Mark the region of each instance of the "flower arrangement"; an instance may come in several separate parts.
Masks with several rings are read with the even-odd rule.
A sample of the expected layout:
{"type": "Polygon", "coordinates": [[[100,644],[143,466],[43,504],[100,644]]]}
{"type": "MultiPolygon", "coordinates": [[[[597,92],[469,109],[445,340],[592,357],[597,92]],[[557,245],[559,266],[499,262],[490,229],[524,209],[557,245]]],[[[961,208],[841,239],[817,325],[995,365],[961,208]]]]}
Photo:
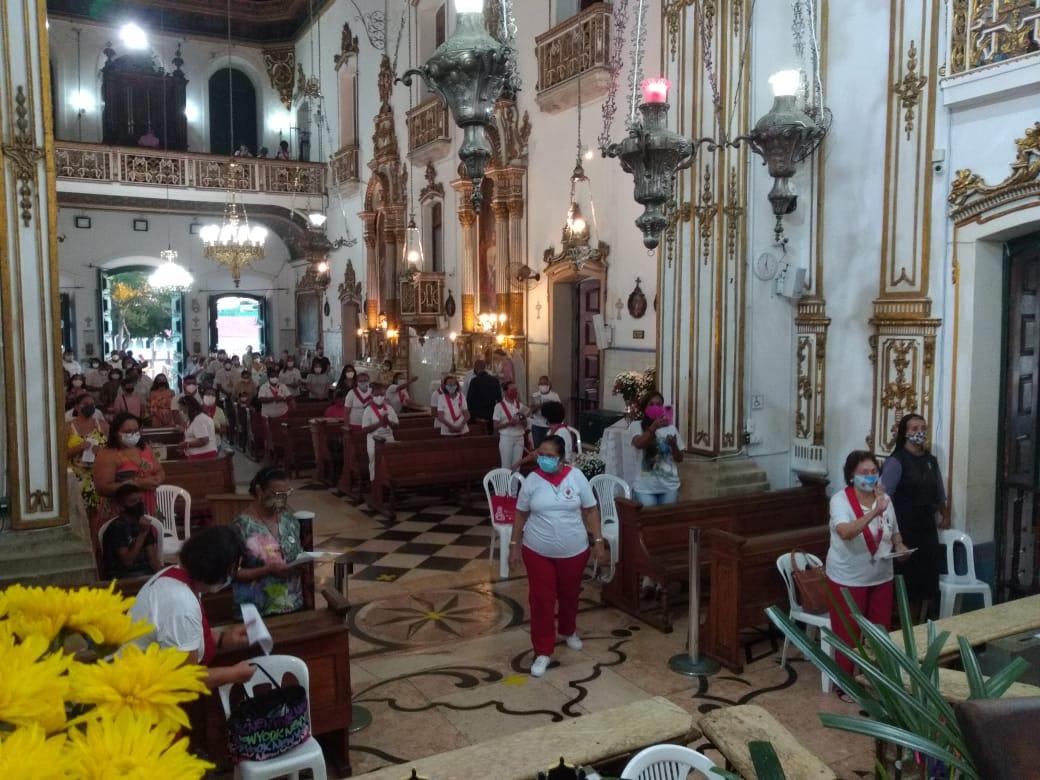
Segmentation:
{"type": "Polygon", "coordinates": [[[587,479],[591,479],[595,476],[605,473],[606,466],[605,462],[597,452],[583,452],[576,455],[573,461],[573,466],[582,472],[587,479]]]}
{"type": "Polygon", "coordinates": [[[148,623],[134,622],[128,612],[133,601],[114,591],[114,584],[106,590],[86,587],[72,590],[12,585],[0,593],[0,775],[6,780],[90,780],[161,777],[177,780],[197,780],[212,765],[188,753],[188,739],[179,733],[190,726],[181,705],[207,693],[205,668],[187,663],[187,653],[151,644],[145,651],[130,642],[152,631],[148,623]]]}
{"type": "Polygon", "coordinates": [[[622,372],[616,376],[612,390],[612,395],[620,395],[625,402],[627,415],[633,419],[637,414],[636,407],[640,398],[648,392],[656,388],[656,368],[650,368],[643,371],[628,371],[622,372]]]}

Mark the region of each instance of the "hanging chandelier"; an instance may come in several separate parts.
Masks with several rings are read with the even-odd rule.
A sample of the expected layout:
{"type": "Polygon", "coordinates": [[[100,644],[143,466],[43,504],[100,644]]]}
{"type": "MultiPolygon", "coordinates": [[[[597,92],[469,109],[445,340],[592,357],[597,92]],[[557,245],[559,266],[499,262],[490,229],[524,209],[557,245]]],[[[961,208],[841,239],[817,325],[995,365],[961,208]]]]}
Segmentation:
{"type": "Polygon", "coordinates": [[[243,204],[240,211],[235,191],[230,189],[222,225],[212,224],[205,225],[200,232],[204,248],[204,256],[226,267],[230,270],[235,287],[239,288],[242,269],[265,257],[264,245],[267,235],[267,230],[261,226],[250,226],[246,210],[243,204]]]}
{"type": "Polygon", "coordinates": [[[194,279],[191,273],[177,263],[178,254],[176,250],[169,248],[160,252],[162,263],[148,276],[148,284],[151,289],[161,294],[179,294],[187,292],[192,287],[194,279]]]}

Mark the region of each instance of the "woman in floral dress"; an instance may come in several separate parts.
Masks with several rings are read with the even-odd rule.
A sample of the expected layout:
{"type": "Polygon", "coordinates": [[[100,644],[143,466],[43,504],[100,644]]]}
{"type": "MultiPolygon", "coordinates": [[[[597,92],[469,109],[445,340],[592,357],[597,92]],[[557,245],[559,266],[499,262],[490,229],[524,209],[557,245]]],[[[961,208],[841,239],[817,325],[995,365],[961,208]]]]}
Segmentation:
{"type": "Polygon", "coordinates": [[[104,419],[99,420],[95,415],[95,403],[93,397],[87,392],[82,391],[70,399],[74,416],[67,424],[67,453],[70,467],[79,483],[81,495],[89,517],[96,513],[99,502],[99,497],[94,485],[93,468],[95,456],[105,445],[108,432],[108,423],[104,419]]]}
{"type": "Polygon", "coordinates": [[[278,468],[266,467],[259,471],[250,484],[250,493],[255,499],[248,509],[234,520],[233,526],[243,542],[245,554],[234,584],[235,603],[239,606],[249,603],[254,604],[262,615],[275,615],[297,611],[303,608],[303,594],[300,570],[289,565],[302,551],[299,523],[286,508],[291,490],[285,472],[278,468]]]}

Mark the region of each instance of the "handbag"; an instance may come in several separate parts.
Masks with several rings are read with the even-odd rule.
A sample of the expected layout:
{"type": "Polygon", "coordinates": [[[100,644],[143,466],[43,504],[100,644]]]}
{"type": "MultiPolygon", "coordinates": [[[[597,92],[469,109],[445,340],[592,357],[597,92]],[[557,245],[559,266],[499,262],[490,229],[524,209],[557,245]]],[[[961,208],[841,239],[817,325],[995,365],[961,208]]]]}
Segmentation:
{"type": "Polygon", "coordinates": [[[262,761],[282,755],[306,741],[311,734],[307,697],[305,689],[297,684],[281,686],[259,663],[252,664],[272,682],[273,688],[253,696],[247,693],[246,697],[233,706],[227,721],[229,753],[235,763],[247,760],[262,761]]]}
{"type": "Polygon", "coordinates": [[[804,611],[812,613],[820,613],[828,611],[830,606],[830,588],[827,581],[825,567],[812,565],[808,558],[808,553],[802,550],[795,549],[790,552],[792,575],[801,605],[804,611]],[[796,553],[802,553],[805,557],[806,569],[799,570],[797,566],[796,553]]]}
{"type": "Polygon", "coordinates": [[[491,495],[491,501],[492,519],[495,524],[502,525],[513,525],[518,500],[516,496],[507,496],[491,495]]]}

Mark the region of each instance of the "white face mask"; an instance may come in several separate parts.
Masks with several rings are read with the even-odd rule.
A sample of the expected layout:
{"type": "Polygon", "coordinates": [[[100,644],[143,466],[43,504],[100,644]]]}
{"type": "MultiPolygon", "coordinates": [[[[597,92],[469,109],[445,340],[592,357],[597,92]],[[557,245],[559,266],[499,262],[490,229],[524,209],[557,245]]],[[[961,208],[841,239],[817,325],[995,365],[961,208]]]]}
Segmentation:
{"type": "Polygon", "coordinates": [[[203,401],[204,405],[209,406],[214,406],[216,403],[216,397],[214,396],[208,395],[203,397],[203,401]]]}
{"type": "Polygon", "coordinates": [[[378,396],[373,396],[373,403],[378,406],[382,406],[385,400],[385,396],[380,395],[378,396]]]}
{"type": "Polygon", "coordinates": [[[369,388],[369,382],[365,381],[359,383],[359,389],[363,392],[368,390],[369,388]]]}
{"type": "Polygon", "coordinates": [[[319,367],[313,369],[313,373],[320,375],[323,371],[324,370],[319,367]]]}
{"type": "Polygon", "coordinates": [[[550,390],[550,385],[542,384],[538,386],[539,393],[544,394],[548,393],[550,390]]]}
{"type": "Polygon", "coordinates": [[[129,447],[137,446],[140,440],[141,435],[139,431],[135,432],[125,433],[120,433],[120,441],[124,446],[129,447]]]}

